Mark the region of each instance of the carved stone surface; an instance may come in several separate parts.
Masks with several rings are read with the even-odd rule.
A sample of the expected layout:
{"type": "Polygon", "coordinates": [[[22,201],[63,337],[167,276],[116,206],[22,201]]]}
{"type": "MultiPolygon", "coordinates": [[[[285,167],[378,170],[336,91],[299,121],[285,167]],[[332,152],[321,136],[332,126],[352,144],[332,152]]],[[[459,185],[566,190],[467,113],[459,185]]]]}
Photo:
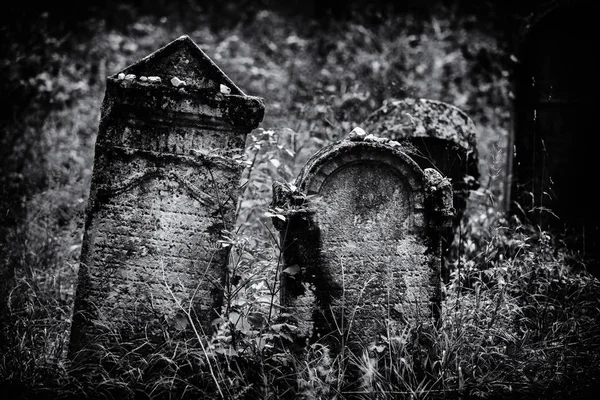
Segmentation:
{"type": "Polygon", "coordinates": [[[188,323],[181,307],[189,307],[207,331],[220,305],[228,253],[217,244],[223,229],[232,228],[241,168],[236,161],[242,154],[246,136],[263,119],[264,107],[262,99],[245,95],[187,36],[183,36],[121,72],[108,78],[95,152],[94,169],[83,244],[71,337],[71,354],[98,340],[102,333],[116,332],[124,338],[157,337],[165,330],[175,332],[184,329],[188,323]]]}
{"type": "Polygon", "coordinates": [[[285,270],[294,272],[282,274],[282,302],[286,310],[308,334],[319,335],[333,334],[342,344],[354,347],[365,347],[377,341],[386,328],[417,320],[430,321],[437,316],[440,298],[440,233],[449,227],[452,215],[451,184],[432,169],[424,171],[406,154],[399,143],[370,137],[342,141],[321,150],[310,159],[296,180],[296,191],[287,191],[277,184],[274,191],[274,204],[289,209],[287,223],[277,223],[284,247],[285,270]]]}
{"type": "Polygon", "coordinates": [[[454,194],[454,206],[457,211],[456,217],[460,218],[465,208],[470,189],[478,187],[479,173],[477,163],[476,130],[474,124],[468,116],[456,107],[436,100],[406,98],[406,99],[389,102],[371,114],[364,122],[362,126],[367,132],[411,145],[414,150],[407,150],[410,154],[412,159],[422,168],[434,168],[452,180],[454,194]]]}

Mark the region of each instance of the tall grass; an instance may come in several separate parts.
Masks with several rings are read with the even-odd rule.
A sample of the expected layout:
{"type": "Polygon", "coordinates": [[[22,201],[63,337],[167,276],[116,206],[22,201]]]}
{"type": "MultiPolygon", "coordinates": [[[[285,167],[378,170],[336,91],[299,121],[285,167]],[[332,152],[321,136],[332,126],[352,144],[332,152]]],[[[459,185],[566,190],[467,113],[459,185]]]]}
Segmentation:
{"type": "MultiPolygon", "coordinates": [[[[577,257],[560,247],[560,242],[548,233],[504,217],[497,207],[501,200],[504,145],[510,122],[510,57],[505,40],[493,25],[447,7],[427,15],[405,14],[374,15],[375,23],[359,18],[324,23],[258,9],[245,21],[214,22],[231,15],[197,14],[196,19],[181,22],[179,13],[145,17],[130,7],[124,26],[96,19],[87,21],[89,28],[73,33],[47,28],[47,17],[20,28],[24,38],[3,31],[5,55],[1,67],[15,104],[10,117],[3,120],[2,211],[14,217],[2,227],[2,264],[15,266],[16,277],[11,299],[12,321],[0,360],[0,386],[18,390],[23,398],[279,398],[582,398],[599,383],[599,283],[580,269],[577,257]],[[92,168],[93,147],[106,77],[186,32],[249,94],[266,97],[267,111],[263,127],[248,138],[248,166],[242,182],[244,194],[238,210],[238,227],[222,239],[233,250],[225,293],[226,304],[212,334],[193,333],[185,338],[168,336],[159,344],[143,338],[127,342],[115,331],[109,344],[97,349],[101,361],[93,367],[67,364],[62,357],[67,343],[83,216],[92,168]],[[270,222],[271,182],[291,180],[313,152],[344,135],[386,99],[408,95],[442,100],[463,108],[477,124],[483,188],[474,197],[448,257],[452,273],[446,285],[440,326],[417,320],[392,333],[382,327],[382,341],[366,352],[334,353],[325,340],[298,344],[296,327],[277,318],[281,249],[270,222]]],[[[191,313],[185,314],[190,326],[198,326],[191,313]]]]}
{"type": "MultiPolygon", "coordinates": [[[[274,274],[281,252],[273,236],[259,246],[263,251],[257,252],[249,243],[261,236],[231,235],[222,242],[233,248],[229,284],[225,289],[226,306],[212,336],[198,331],[187,339],[169,338],[159,345],[143,338],[135,342],[123,342],[116,331],[110,345],[96,349],[103,356],[95,367],[74,366],[66,380],[71,392],[101,398],[241,398],[245,399],[306,398],[382,398],[430,399],[445,398],[514,398],[533,399],[586,398],[597,386],[600,345],[600,283],[584,271],[573,270],[569,265],[574,256],[558,245],[550,234],[505,218],[490,206],[485,214],[466,216],[458,230],[452,253],[454,268],[445,289],[440,324],[417,319],[392,331],[382,322],[380,341],[361,351],[354,349],[334,350],[327,338],[301,344],[296,340],[296,327],[277,318],[278,277],[274,274]],[[270,247],[271,255],[263,250],[270,247]]],[[[249,151],[254,161],[250,169],[269,163],[273,155],[266,151],[256,157],[249,151]]],[[[184,304],[180,304],[191,326],[201,326],[184,304]]],[[[256,135],[254,141],[287,133],[270,132],[256,135]]],[[[341,331],[344,336],[361,333],[341,331]]]]}

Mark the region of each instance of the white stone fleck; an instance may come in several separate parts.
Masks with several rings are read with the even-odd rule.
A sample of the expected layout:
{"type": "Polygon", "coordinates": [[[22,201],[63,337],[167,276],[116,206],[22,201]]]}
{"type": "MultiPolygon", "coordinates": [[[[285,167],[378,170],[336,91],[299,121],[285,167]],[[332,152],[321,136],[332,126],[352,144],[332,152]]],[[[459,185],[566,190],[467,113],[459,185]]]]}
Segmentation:
{"type": "Polygon", "coordinates": [[[184,85],[186,85],[186,82],[182,80],[177,77],[173,77],[170,81],[173,86],[178,87],[184,85]]]}
{"type": "Polygon", "coordinates": [[[231,93],[231,89],[227,86],[222,84],[220,84],[220,93],[226,94],[230,94],[231,93]]]}
{"type": "Polygon", "coordinates": [[[359,127],[355,127],[348,135],[348,139],[352,141],[362,141],[367,135],[365,131],[361,128],[359,127]]]}

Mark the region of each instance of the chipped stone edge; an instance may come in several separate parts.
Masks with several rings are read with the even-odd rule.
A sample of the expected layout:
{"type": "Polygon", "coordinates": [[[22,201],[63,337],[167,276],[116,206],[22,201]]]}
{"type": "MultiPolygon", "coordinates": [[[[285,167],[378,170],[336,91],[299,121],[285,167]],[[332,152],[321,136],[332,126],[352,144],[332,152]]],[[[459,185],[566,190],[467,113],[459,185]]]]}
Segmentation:
{"type": "MultiPolygon", "coordinates": [[[[108,116],[113,105],[130,106],[126,99],[135,98],[135,106],[150,109],[154,113],[168,112],[183,113],[179,109],[169,106],[173,104],[181,104],[183,98],[188,108],[199,110],[204,106],[222,110],[222,118],[233,126],[240,126],[254,129],[263,121],[265,110],[264,98],[252,96],[235,94],[225,94],[215,89],[201,89],[190,86],[182,85],[178,87],[171,85],[156,85],[149,81],[131,80],[107,77],[107,93],[112,92],[111,96],[114,100],[110,103],[102,106],[107,109],[104,115],[108,116]],[[136,96],[135,92],[145,92],[144,97],[136,96]],[[159,108],[158,103],[167,105],[159,108]]],[[[105,94],[105,98],[110,97],[105,94]]]]}
{"type": "MultiPolygon", "coordinates": [[[[454,105],[437,100],[422,98],[407,98],[400,100],[396,100],[388,102],[372,113],[365,119],[364,124],[371,127],[377,126],[379,123],[373,123],[373,120],[380,119],[382,115],[389,116],[399,112],[398,108],[405,104],[411,106],[416,103],[429,104],[444,108],[454,114],[461,117],[466,123],[465,133],[456,131],[456,138],[455,142],[462,147],[469,153],[473,153],[476,159],[478,154],[477,147],[477,130],[475,124],[467,114],[462,110],[454,105]]],[[[432,123],[417,124],[413,122],[415,129],[415,133],[412,137],[429,137],[427,126],[432,123]]]]}

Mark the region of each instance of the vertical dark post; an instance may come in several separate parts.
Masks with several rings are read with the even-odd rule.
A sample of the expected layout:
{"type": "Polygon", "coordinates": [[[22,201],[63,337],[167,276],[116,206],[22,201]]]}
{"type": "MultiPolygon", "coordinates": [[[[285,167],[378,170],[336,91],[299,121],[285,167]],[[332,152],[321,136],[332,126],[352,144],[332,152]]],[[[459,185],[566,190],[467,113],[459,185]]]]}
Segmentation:
{"type": "Polygon", "coordinates": [[[512,177],[511,211],[525,221],[562,235],[568,245],[586,257],[596,270],[600,260],[600,214],[592,176],[597,174],[596,150],[600,145],[600,136],[596,133],[599,83],[595,76],[597,72],[591,49],[595,48],[596,20],[600,7],[597,3],[581,1],[555,2],[532,16],[523,32],[517,54],[518,62],[516,89],[516,123],[513,141],[514,145],[513,165],[509,173],[512,177]]]}

